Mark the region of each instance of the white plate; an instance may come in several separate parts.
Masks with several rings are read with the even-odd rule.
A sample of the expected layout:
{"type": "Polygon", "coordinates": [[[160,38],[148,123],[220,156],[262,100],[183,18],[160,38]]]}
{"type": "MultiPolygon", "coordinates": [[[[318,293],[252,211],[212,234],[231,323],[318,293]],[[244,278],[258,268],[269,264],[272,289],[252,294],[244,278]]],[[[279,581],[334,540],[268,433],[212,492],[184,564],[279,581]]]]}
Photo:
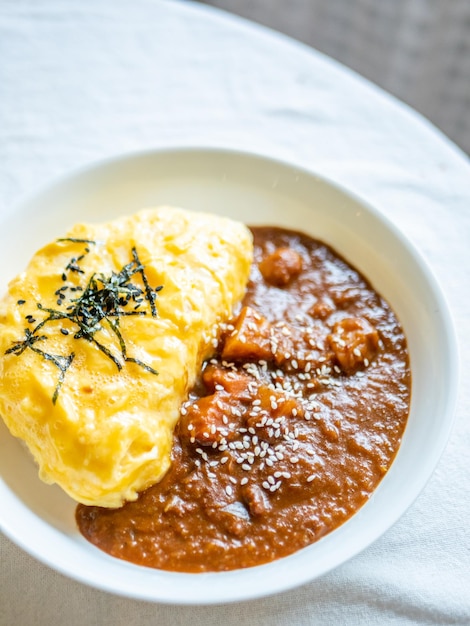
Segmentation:
{"type": "Polygon", "coordinates": [[[75,504],[57,487],[46,486],[39,480],[33,462],[18,441],[0,424],[0,529],[26,551],[53,568],[77,580],[103,590],[134,598],[177,604],[208,604],[250,599],[279,592],[313,580],[360,552],[389,528],[412,503],[429,478],[443,450],[451,428],[457,388],[457,352],[453,326],[439,287],[418,253],[381,214],[345,190],[305,170],[260,156],[218,149],[176,149],[130,155],[103,162],[67,176],[20,205],[0,222],[0,284],[3,291],[8,280],[23,268],[36,248],[60,235],[76,221],[108,219],[146,207],[165,203],[232,216],[249,224],[277,224],[304,231],[328,243],[360,270],[392,305],[403,325],[409,342],[413,380],[411,413],[401,447],[392,467],[366,505],[345,524],[316,543],[280,561],[253,568],[224,573],[192,574],[169,573],[137,566],[109,557],[85,541],[78,533],[74,521],[75,504]]]}

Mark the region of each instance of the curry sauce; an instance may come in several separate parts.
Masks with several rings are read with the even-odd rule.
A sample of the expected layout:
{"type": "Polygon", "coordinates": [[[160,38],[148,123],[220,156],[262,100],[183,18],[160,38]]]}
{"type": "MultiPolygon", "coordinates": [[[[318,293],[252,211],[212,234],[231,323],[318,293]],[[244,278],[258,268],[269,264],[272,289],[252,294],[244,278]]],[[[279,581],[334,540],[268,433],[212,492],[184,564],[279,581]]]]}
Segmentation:
{"type": "Polygon", "coordinates": [[[215,355],[204,364],[199,381],[184,404],[174,434],[171,468],[160,482],[140,494],[138,500],[115,510],[78,505],[76,516],[79,529],[88,540],[109,554],[144,566],[180,572],[222,571],[253,566],[284,557],[314,542],[341,525],[365,503],[391,465],[400,444],[408,416],[411,390],[411,377],[405,336],[395,315],[388,304],[359,273],[329,247],[301,233],[270,227],[254,227],[254,257],[247,293],[235,317],[223,326],[215,355]]]}

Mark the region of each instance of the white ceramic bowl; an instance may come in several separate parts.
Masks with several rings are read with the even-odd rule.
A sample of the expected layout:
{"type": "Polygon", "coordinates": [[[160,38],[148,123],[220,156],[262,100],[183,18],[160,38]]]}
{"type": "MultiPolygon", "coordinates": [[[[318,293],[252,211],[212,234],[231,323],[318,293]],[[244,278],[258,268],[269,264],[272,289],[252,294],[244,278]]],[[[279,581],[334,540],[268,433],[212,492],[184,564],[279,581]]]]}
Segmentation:
{"type": "Polygon", "coordinates": [[[361,271],[394,308],[405,330],[409,345],[413,380],[411,412],[402,444],[394,463],[368,502],[345,524],[316,543],[284,559],[266,565],[224,573],[191,574],[171,573],[136,566],[110,557],[83,540],[74,523],[75,503],[57,487],[46,486],[38,478],[34,464],[20,443],[0,423],[0,528],[7,536],[39,560],[81,582],[120,595],[152,601],[179,604],[208,604],[250,599],[280,592],[312,580],[346,561],[373,542],[401,516],[425,485],[442,453],[451,428],[457,388],[457,349],[452,323],[438,285],[418,253],[384,216],[339,186],[295,166],[254,155],[218,149],[177,149],[136,154],[112,159],[71,174],[16,207],[0,222],[0,284],[3,290],[8,280],[23,268],[35,250],[79,220],[105,220],[146,207],[165,203],[232,216],[249,224],[275,224],[304,231],[328,243],[361,271]]]}

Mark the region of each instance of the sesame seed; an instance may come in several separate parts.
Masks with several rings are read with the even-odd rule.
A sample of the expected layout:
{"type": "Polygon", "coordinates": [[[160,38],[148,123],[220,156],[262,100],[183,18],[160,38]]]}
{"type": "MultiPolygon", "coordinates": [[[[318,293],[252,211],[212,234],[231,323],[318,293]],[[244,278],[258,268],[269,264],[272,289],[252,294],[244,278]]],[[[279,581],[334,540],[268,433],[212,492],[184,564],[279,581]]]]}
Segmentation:
{"type": "Polygon", "coordinates": [[[228,496],[234,495],[233,494],[233,488],[229,485],[228,484],[225,488],[225,491],[228,496]]]}
{"type": "Polygon", "coordinates": [[[248,483],[248,479],[247,477],[243,477],[240,482],[240,485],[246,485],[248,483]]]}
{"type": "Polygon", "coordinates": [[[313,473],[312,475],[309,475],[306,480],[307,480],[308,483],[312,482],[315,478],[316,477],[313,473]]]}

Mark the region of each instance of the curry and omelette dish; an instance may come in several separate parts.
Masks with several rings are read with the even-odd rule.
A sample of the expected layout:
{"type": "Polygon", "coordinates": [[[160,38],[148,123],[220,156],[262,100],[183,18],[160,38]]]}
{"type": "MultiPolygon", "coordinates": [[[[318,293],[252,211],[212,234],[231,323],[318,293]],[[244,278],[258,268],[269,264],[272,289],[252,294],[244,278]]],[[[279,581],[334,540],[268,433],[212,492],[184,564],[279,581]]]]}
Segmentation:
{"type": "Polygon", "coordinates": [[[164,206],[98,224],[82,223],[35,253],[26,270],[11,281],[0,308],[0,413],[11,433],[25,442],[37,464],[42,481],[56,483],[76,501],[76,523],[81,534],[95,546],[113,556],[144,566],[178,572],[224,571],[260,565],[284,557],[320,539],[350,518],[369,498],[393,462],[407,422],[411,391],[411,375],[405,335],[392,309],[363,276],[329,246],[305,234],[278,227],[247,227],[240,222],[214,215],[164,206]]]}

